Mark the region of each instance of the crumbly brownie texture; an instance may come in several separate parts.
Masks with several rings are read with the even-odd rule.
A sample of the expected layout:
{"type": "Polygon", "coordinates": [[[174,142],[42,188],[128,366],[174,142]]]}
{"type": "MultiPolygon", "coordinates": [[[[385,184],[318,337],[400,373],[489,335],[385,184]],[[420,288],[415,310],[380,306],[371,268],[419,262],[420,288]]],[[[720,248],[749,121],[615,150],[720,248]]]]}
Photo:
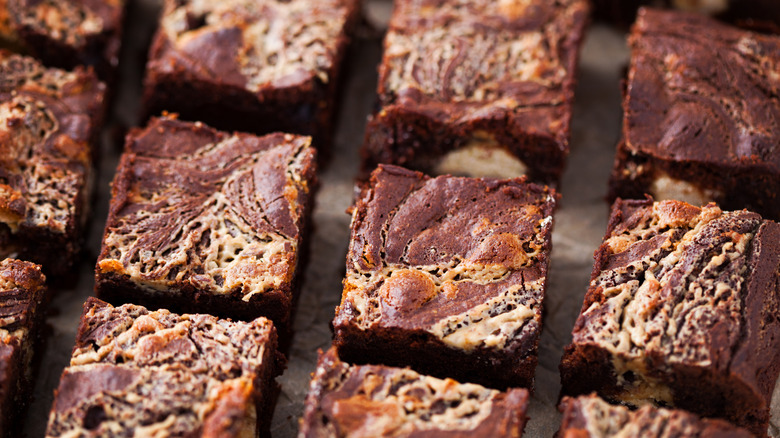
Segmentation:
{"type": "Polygon", "coordinates": [[[428,178],[421,173],[383,164],[372,176],[370,187],[358,200],[353,212],[351,244],[347,258],[347,271],[341,303],[334,321],[335,342],[342,358],[351,362],[411,366],[424,373],[502,388],[508,386],[532,387],[551,242],[552,214],[556,204],[556,194],[552,189],[527,183],[524,178],[500,180],[448,177],[428,178]]]}
{"type": "Polygon", "coordinates": [[[41,272],[40,267],[31,263],[12,259],[6,259],[0,262],[0,436],[14,436],[13,432],[14,418],[19,416],[21,408],[26,403],[30,390],[25,388],[31,384],[31,360],[33,355],[35,333],[40,317],[38,308],[46,292],[45,277],[41,272]]]}
{"type": "Polygon", "coordinates": [[[71,73],[55,69],[47,69],[31,58],[0,50],[0,154],[0,255],[17,254],[21,258],[42,264],[47,273],[64,274],[77,257],[91,189],[92,165],[98,132],[101,124],[105,86],[95,78],[93,73],[80,69],[71,73]]]}
{"type": "Polygon", "coordinates": [[[378,91],[381,108],[369,122],[363,151],[365,176],[379,163],[392,163],[431,173],[449,173],[475,176],[514,177],[527,173],[535,180],[551,183],[559,180],[569,148],[570,122],[579,46],[583,36],[589,8],[586,0],[561,0],[556,2],[515,0],[498,1],[492,0],[397,0],[384,45],[385,50],[380,69],[378,91]]]}
{"type": "Polygon", "coordinates": [[[315,136],[315,144],[330,137],[332,115],[340,67],[348,44],[348,35],[359,17],[359,0],[227,0],[218,2],[207,0],[166,0],[160,28],[152,45],[147,70],[145,104],[150,116],[163,110],[178,111],[184,119],[202,121],[222,129],[264,133],[282,131],[315,136]]]}
{"type": "Polygon", "coordinates": [[[178,315],[162,310],[152,312],[140,306],[126,305],[115,307],[91,297],[85,305],[70,365],[63,373],[49,420],[47,436],[155,436],[164,431],[166,436],[254,436],[269,419],[274,397],[274,377],[279,374],[281,361],[276,350],[276,331],[269,320],[262,317],[250,322],[234,322],[207,315],[178,315]]]}
{"type": "Polygon", "coordinates": [[[78,65],[90,65],[96,68],[101,78],[108,79],[112,77],[118,65],[125,0],[0,0],[0,43],[28,52],[40,59],[46,64],[71,70],[78,65]]]}
{"type": "Polygon", "coordinates": [[[96,289],[98,296],[115,303],[132,302],[185,312],[198,312],[243,319],[265,316],[286,328],[297,287],[298,268],[315,179],[315,152],[310,146],[310,138],[285,134],[274,134],[262,137],[220,132],[199,123],[188,123],[169,118],[153,119],[147,128],[133,130],[127,137],[126,149],[112,187],[112,199],[101,252],[96,269],[96,289]]]}
{"type": "Polygon", "coordinates": [[[573,341],[566,349],[560,368],[564,395],[576,395],[597,391],[603,397],[632,405],[655,404],[686,409],[704,416],[725,418],[762,436],[766,434],[771,396],[780,368],[780,225],[747,211],[723,212],[712,203],[702,209],[677,201],[618,201],[613,207],[608,230],[604,242],[597,252],[590,287],[573,331],[573,341]]]}
{"type": "Polygon", "coordinates": [[[511,389],[504,393],[473,384],[462,384],[450,379],[443,380],[419,374],[409,369],[370,365],[352,366],[339,360],[333,348],[320,357],[305,404],[299,438],[352,437],[420,437],[425,436],[448,437],[520,437],[527,419],[525,414],[529,396],[526,389],[511,389]]]}
{"type": "Polygon", "coordinates": [[[780,148],[780,100],[777,93],[780,88],[780,36],[758,34],[737,29],[698,14],[642,9],[629,39],[632,55],[624,106],[623,140],[619,146],[610,185],[610,198],[642,198],[646,192],[659,199],[678,199],[700,206],[714,200],[727,209],[748,208],[769,218],[780,219],[780,148]]]}
{"type": "Polygon", "coordinates": [[[561,428],[556,436],[560,438],[610,438],[614,437],[715,438],[752,438],[752,434],[723,420],[702,418],[682,410],[674,410],[645,406],[635,411],[623,406],[611,405],[595,395],[574,398],[564,397],[561,406],[563,417],[561,428]]]}

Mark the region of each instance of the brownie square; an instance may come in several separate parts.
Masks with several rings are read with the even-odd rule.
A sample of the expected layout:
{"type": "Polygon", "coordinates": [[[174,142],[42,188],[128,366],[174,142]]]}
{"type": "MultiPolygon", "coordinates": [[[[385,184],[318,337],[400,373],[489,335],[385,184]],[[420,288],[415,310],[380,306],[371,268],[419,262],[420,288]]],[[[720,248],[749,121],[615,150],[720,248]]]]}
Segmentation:
{"type": "Polygon", "coordinates": [[[97,136],[102,123],[104,87],[91,71],[78,68],[73,73],[44,67],[35,59],[0,50],[0,166],[0,255],[5,257],[14,254],[19,258],[41,264],[47,273],[59,275],[66,273],[79,255],[81,235],[86,219],[91,189],[93,161],[97,147],[97,136]]]}
{"type": "Polygon", "coordinates": [[[526,421],[526,410],[530,396],[527,390],[517,388],[502,392],[473,384],[462,384],[450,379],[443,380],[419,374],[409,369],[370,365],[356,366],[341,362],[333,348],[321,355],[306,399],[299,437],[385,436],[488,437],[520,437],[526,421]]]}
{"type": "Polygon", "coordinates": [[[647,193],[658,199],[676,199],[699,205],[714,201],[726,209],[748,208],[769,218],[780,219],[780,156],[777,146],[780,141],[780,102],[777,98],[780,44],[780,36],[759,34],[737,29],[698,14],[642,9],[629,39],[632,55],[624,103],[623,141],[619,145],[610,184],[610,199],[618,197],[640,199],[647,193]]]}
{"type": "Polygon", "coordinates": [[[591,282],[573,332],[573,340],[566,348],[560,367],[564,395],[577,395],[596,391],[604,398],[631,405],[655,404],[685,409],[703,416],[724,418],[761,436],[766,435],[771,397],[780,368],[780,225],[749,211],[724,212],[714,204],[699,208],[679,201],[619,200],[613,206],[605,241],[596,252],[591,282]]]}
{"type": "Polygon", "coordinates": [[[736,427],[723,420],[702,418],[682,410],[658,408],[647,405],[634,411],[625,406],[611,405],[595,395],[572,398],[564,397],[561,406],[563,417],[561,427],[556,436],[560,438],[607,438],[611,437],[682,438],[694,437],[705,438],[749,438],[754,436],[746,430],[736,427]]]}
{"type": "Polygon", "coordinates": [[[277,337],[273,324],[263,317],[250,322],[235,322],[201,314],[177,315],[166,310],[150,311],[141,306],[129,305],[115,307],[91,297],[85,304],[70,364],[63,372],[49,419],[47,436],[157,436],[163,430],[166,436],[192,436],[237,437],[254,436],[267,425],[273,407],[275,387],[274,379],[281,371],[282,359],[276,349],[277,337]]]}
{"type": "Polygon", "coordinates": [[[382,165],[372,174],[370,185],[358,199],[353,211],[350,248],[347,257],[347,272],[340,306],[336,310],[334,343],[343,359],[355,363],[380,363],[397,366],[410,366],[423,373],[501,388],[512,386],[532,387],[551,245],[552,218],[557,196],[554,190],[526,182],[525,178],[502,180],[442,176],[430,178],[420,173],[389,165],[382,165]]]}
{"type": "Polygon", "coordinates": [[[44,64],[70,70],[79,65],[94,66],[100,77],[106,80],[114,77],[119,61],[119,51],[121,43],[121,32],[125,9],[125,0],[1,0],[0,5],[0,44],[29,53],[42,60],[44,64]]]}
{"type": "Polygon", "coordinates": [[[245,131],[261,134],[280,131],[314,136],[316,145],[330,140],[337,85],[350,34],[359,17],[360,0],[232,0],[208,2],[189,0],[165,0],[160,28],[150,50],[144,96],[147,114],[153,115],[165,110],[178,112],[182,118],[208,123],[220,129],[245,131]]]}
{"type": "Polygon", "coordinates": [[[46,294],[45,278],[39,266],[31,263],[12,259],[0,260],[0,436],[15,436],[19,431],[14,429],[15,419],[20,417],[22,408],[27,402],[32,389],[32,374],[31,363],[34,350],[37,328],[42,317],[38,309],[46,294]]]}
{"type": "Polygon", "coordinates": [[[587,20],[589,8],[587,0],[566,0],[553,3],[542,0],[525,1],[398,0],[395,7],[385,41],[378,88],[380,108],[369,121],[363,151],[365,176],[379,163],[396,164],[433,174],[454,174],[471,176],[514,177],[527,173],[534,180],[555,184],[561,175],[569,149],[570,125],[578,53],[587,20]]]}
{"type": "Polygon", "coordinates": [[[298,287],[299,265],[315,182],[315,151],[310,146],[310,138],[280,133],[259,137],[247,134],[217,131],[200,123],[190,123],[168,117],[153,119],[146,128],[131,130],[112,187],[112,198],[101,251],[96,268],[96,291],[99,297],[115,303],[130,302],[182,312],[205,313],[240,319],[251,319],[262,315],[274,320],[281,329],[286,328],[298,287]]]}

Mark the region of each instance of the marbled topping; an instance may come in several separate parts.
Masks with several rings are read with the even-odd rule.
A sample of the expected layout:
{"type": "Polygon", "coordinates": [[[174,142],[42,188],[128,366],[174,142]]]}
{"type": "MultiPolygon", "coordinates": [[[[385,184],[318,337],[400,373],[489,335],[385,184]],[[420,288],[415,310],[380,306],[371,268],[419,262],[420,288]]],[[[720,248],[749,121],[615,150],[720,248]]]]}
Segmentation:
{"type": "Polygon", "coordinates": [[[280,134],[258,137],[240,134],[228,135],[197,124],[189,124],[169,119],[157,119],[128,146],[130,152],[123,157],[114,185],[114,198],[98,268],[99,273],[118,273],[127,275],[138,284],[153,290],[188,284],[215,294],[238,294],[246,302],[256,294],[291,283],[296,267],[303,212],[313,181],[314,152],[307,137],[280,134]]]}
{"type": "Polygon", "coordinates": [[[363,195],[353,215],[352,236],[343,295],[334,325],[350,322],[363,329],[378,326],[426,330],[450,346],[470,351],[478,347],[501,348],[520,337],[539,328],[555,196],[552,191],[520,180],[483,180],[449,177],[423,178],[421,174],[390,166],[384,166],[372,176],[372,188],[363,195]]]}
{"type": "Polygon", "coordinates": [[[731,165],[735,162],[773,168],[777,173],[780,169],[780,37],[743,31],[700,15],[644,9],[639,15],[630,39],[632,55],[624,118],[626,145],[630,150],[677,161],[689,161],[731,165]]]}
{"type": "Polygon", "coordinates": [[[34,314],[46,290],[45,277],[42,273],[39,266],[31,263],[12,259],[0,260],[0,344],[9,343],[13,337],[19,342],[25,343],[34,318],[34,314]]]}
{"type": "Polygon", "coordinates": [[[55,69],[47,69],[32,59],[0,51],[0,222],[5,223],[13,233],[21,226],[45,228],[53,232],[64,233],[75,226],[75,216],[79,202],[86,203],[85,190],[90,173],[92,152],[90,143],[95,127],[94,115],[102,105],[104,87],[90,74],[79,71],[71,73],[55,69]]]}
{"type": "Polygon", "coordinates": [[[665,201],[637,209],[614,229],[601,247],[605,252],[600,272],[594,278],[573,334],[573,344],[596,344],[611,354],[620,386],[625,386],[624,400],[639,404],[647,399],[672,404],[672,394],[660,377],[672,364],[724,368],[732,358],[723,349],[723,345],[736,345],[744,323],[742,303],[752,241],[762,221],[757,214],[746,212],[723,212],[712,204],[700,209],[678,201],[665,201]]]}
{"type": "Polygon", "coordinates": [[[753,435],[722,420],[704,419],[682,410],[673,410],[646,406],[634,411],[624,406],[611,405],[594,395],[572,398],[566,397],[562,402],[564,416],[559,434],[561,438],[618,438],[643,437],[686,438],[726,436],[747,438],[753,435]]]}
{"type": "Polygon", "coordinates": [[[447,436],[458,436],[462,433],[475,433],[480,436],[492,436],[508,424],[516,426],[512,433],[518,434],[522,431],[528,394],[526,390],[516,389],[504,393],[473,384],[462,384],[450,379],[443,380],[418,374],[412,370],[379,366],[351,366],[338,360],[334,350],[330,350],[320,360],[311,385],[303,425],[298,437],[316,437],[337,436],[366,437],[423,436],[427,434],[443,434],[447,436]]]}
{"type": "Polygon", "coordinates": [[[356,0],[229,0],[223,1],[199,0],[166,0],[162,28],[169,43],[177,53],[174,57],[186,57],[199,73],[242,86],[255,92],[267,87],[285,87],[316,79],[325,84],[332,79],[328,76],[333,66],[347,20],[356,7],[356,0]]]}
{"type": "Polygon", "coordinates": [[[540,105],[553,106],[567,103],[570,98],[568,88],[575,48],[569,39],[570,31],[587,13],[587,2],[580,0],[562,0],[546,3],[528,0],[488,0],[478,1],[448,0],[406,0],[398,2],[385,42],[384,61],[380,68],[380,97],[383,104],[391,104],[397,99],[414,98],[420,93],[434,100],[461,102],[486,102],[509,109],[540,105]]]}

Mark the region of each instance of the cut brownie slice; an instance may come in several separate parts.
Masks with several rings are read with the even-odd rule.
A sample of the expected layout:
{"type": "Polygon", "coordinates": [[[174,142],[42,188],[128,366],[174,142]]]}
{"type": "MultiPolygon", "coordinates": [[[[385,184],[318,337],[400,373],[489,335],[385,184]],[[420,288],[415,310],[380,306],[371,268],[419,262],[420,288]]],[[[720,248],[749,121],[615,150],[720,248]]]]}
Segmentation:
{"type": "Polygon", "coordinates": [[[64,274],[78,257],[82,229],[87,217],[93,162],[103,110],[104,85],[97,81],[93,73],[79,68],[71,73],[60,70],[43,68],[36,60],[0,50],[0,254],[6,256],[17,253],[20,258],[40,263],[47,273],[64,274]]]}
{"type": "Polygon", "coordinates": [[[31,391],[32,370],[31,365],[38,322],[41,318],[38,309],[46,294],[45,278],[39,266],[30,263],[12,259],[0,260],[0,436],[16,436],[14,428],[14,419],[20,417],[20,408],[25,405],[31,391]]]}
{"type": "Polygon", "coordinates": [[[700,208],[678,201],[659,202],[618,200],[613,208],[605,240],[596,253],[591,283],[560,367],[564,394],[575,395],[596,391],[605,398],[633,405],[652,403],[685,409],[704,416],[725,418],[760,435],[766,434],[771,396],[780,367],[780,225],[747,211],[723,212],[713,204],[700,208]]]}
{"type": "Polygon", "coordinates": [[[145,102],[148,114],[153,115],[165,110],[179,112],[184,119],[202,121],[221,129],[247,131],[260,134],[281,131],[315,136],[315,144],[329,141],[340,68],[348,45],[348,36],[359,18],[359,0],[227,0],[221,1],[183,0],[166,0],[160,27],[152,46],[147,67],[145,102]]]}
{"type": "Polygon", "coordinates": [[[552,216],[557,197],[553,190],[526,182],[524,178],[505,180],[479,179],[443,176],[431,179],[420,173],[389,165],[381,165],[372,175],[370,186],[358,200],[353,212],[351,244],[347,258],[347,271],[341,303],[334,321],[335,343],[342,358],[351,362],[410,366],[423,373],[502,388],[508,386],[532,386],[551,246],[552,216]]]}
{"type": "Polygon", "coordinates": [[[520,1],[470,0],[401,0],[396,2],[385,44],[384,57],[380,66],[378,91],[381,108],[369,122],[363,151],[366,176],[379,163],[397,164],[434,174],[457,174],[473,176],[514,177],[528,173],[532,179],[550,183],[558,182],[569,150],[570,124],[579,46],[582,39],[589,9],[587,0],[565,0],[554,2],[543,0],[520,1]]]}
{"type": "Polygon", "coordinates": [[[85,305],[70,365],[63,373],[49,420],[46,436],[164,436],[192,436],[237,437],[254,436],[267,425],[275,395],[274,379],[280,372],[281,359],[276,349],[276,331],[269,319],[261,318],[248,322],[234,322],[207,315],[177,315],[164,310],[151,312],[140,306],[126,305],[117,308],[91,297],[85,305]]]}
{"type": "Polygon", "coordinates": [[[610,198],[643,198],[646,192],[659,199],[679,199],[699,206],[714,200],[727,209],[748,208],[769,218],[780,219],[780,123],[780,101],[777,97],[780,73],[780,36],[752,33],[728,26],[698,14],[642,9],[630,37],[632,55],[624,106],[623,140],[619,146],[610,185],[610,198]]]}
{"type": "Polygon", "coordinates": [[[526,421],[526,409],[530,395],[526,389],[510,389],[506,393],[473,384],[462,384],[450,379],[443,380],[418,374],[412,370],[371,365],[353,366],[340,361],[333,348],[320,357],[305,404],[299,438],[320,437],[362,437],[366,436],[399,437],[427,436],[446,437],[520,437],[526,421]]]}
{"type": "Polygon", "coordinates": [[[622,437],[671,438],[750,438],[754,435],[723,420],[702,418],[682,410],[674,410],[645,406],[633,412],[628,407],[611,405],[595,395],[572,398],[564,397],[561,406],[563,417],[561,428],[556,436],[560,438],[599,438],[622,437]]]}
{"type": "Polygon", "coordinates": [[[115,303],[131,302],[179,311],[207,313],[241,319],[252,319],[261,315],[273,319],[282,329],[286,328],[297,289],[299,264],[315,181],[315,151],[310,146],[310,138],[285,134],[274,134],[261,137],[220,132],[199,123],[187,123],[168,117],[151,120],[147,128],[130,131],[112,188],[112,199],[101,252],[96,266],[96,291],[100,297],[115,303]]]}
{"type": "Polygon", "coordinates": [[[119,62],[119,51],[121,43],[121,31],[125,7],[125,0],[0,0],[0,43],[32,54],[48,65],[72,70],[76,65],[87,65],[95,67],[101,78],[108,79],[113,77],[119,62]]]}

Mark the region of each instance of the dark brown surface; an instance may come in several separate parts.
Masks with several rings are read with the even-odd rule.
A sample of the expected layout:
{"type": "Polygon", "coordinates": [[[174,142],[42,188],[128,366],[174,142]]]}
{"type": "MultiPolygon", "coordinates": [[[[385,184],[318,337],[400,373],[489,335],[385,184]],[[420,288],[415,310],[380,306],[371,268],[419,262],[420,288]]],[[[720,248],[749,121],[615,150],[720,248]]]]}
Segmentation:
{"type": "Polygon", "coordinates": [[[623,406],[609,404],[594,395],[573,398],[565,397],[562,402],[561,407],[563,418],[557,438],[606,438],[618,435],[622,436],[656,438],[750,438],[754,435],[744,429],[738,428],[723,420],[702,418],[685,411],[659,408],[645,406],[634,412],[623,406]]]}
{"type": "Polygon", "coordinates": [[[342,61],[345,56],[351,32],[359,17],[360,3],[356,0],[266,0],[262,1],[232,0],[217,2],[199,2],[166,0],[161,23],[150,51],[144,96],[147,115],[155,115],[164,110],[178,112],[184,119],[203,121],[221,129],[246,131],[261,134],[279,131],[315,136],[315,145],[330,145],[337,87],[342,61]]]}
{"type": "Polygon", "coordinates": [[[119,61],[119,53],[121,42],[121,31],[124,18],[125,0],[0,0],[0,44],[29,53],[42,61],[47,65],[70,70],[79,65],[93,66],[103,80],[110,80],[115,77],[119,61]]]}
{"type": "Polygon", "coordinates": [[[96,289],[98,296],[116,303],[133,302],[183,312],[201,312],[242,319],[252,319],[261,315],[269,317],[286,330],[297,289],[302,247],[311,207],[311,193],[315,185],[315,153],[308,137],[279,134],[258,137],[247,134],[227,134],[202,125],[169,118],[155,118],[145,129],[135,129],[128,135],[125,150],[112,189],[112,201],[96,272],[96,289]]]}
{"type": "Polygon", "coordinates": [[[40,304],[44,300],[46,292],[45,278],[38,265],[13,259],[0,260],[0,437],[9,437],[18,435],[20,423],[14,420],[21,416],[30,399],[32,383],[31,363],[39,323],[42,317],[39,311],[40,304]]]}
{"type": "Polygon", "coordinates": [[[33,59],[0,50],[0,246],[4,255],[19,254],[19,258],[39,263],[48,274],[65,275],[78,256],[93,183],[93,160],[97,156],[95,143],[102,125],[105,88],[90,71],[79,68],[71,73],[62,70],[45,68],[33,59]]]}
{"type": "Polygon", "coordinates": [[[311,384],[299,437],[311,438],[350,436],[355,438],[362,437],[520,437],[526,421],[526,411],[529,395],[526,389],[513,389],[503,393],[475,385],[463,385],[451,380],[442,380],[418,374],[408,369],[369,365],[353,366],[340,361],[334,348],[321,355],[311,384]]]}
{"type": "Polygon", "coordinates": [[[165,430],[171,436],[245,436],[254,434],[268,426],[273,405],[274,377],[281,372],[282,359],[276,349],[276,332],[271,322],[262,317],[250,322],[233,322],[208,315],[177,315],[164,310],[151,312],[141,306],[125,305],[117,308],[91,297],[85,305],[70,365],[64,372],[55,399],[46,437],[54,437],[77,433],[104,436],[119,434],[129,436],[150,434],[155,430],[165,430]]]}
{"type": "Polygon", "coordinates": [[[352,233],[341,305],[336,310],[334,343],[345,360],[360,363],[382,363],[398,366],[410,366],[424,373],[502,388],[509,386],[532,387],[551,245],[552,218],[557,196],[553,189],[528,183],[524,178],[506,180],[445,177],[429,178],[420,173],[389,165],[382,165],[373,173],[368,189],[358,198],[353,214],[352,233]]]}
{"type": "Polygon", "coordinates": [[[365,178],[378,163],[391,163],[429,172],[446,153],[468,145],[473,140],[486,140],[492,147],[506,150],[525,164],[532,179],[550,184],[559,182],[569,150],[570,126],[578,53],[588,18],[588,2],[583,0],[516,2],[437,0],[415,1],[397,1],[384,44],[385,54],[380,66],[378,91],[380,108],[368,124],[363,152],[365,178]]]}
{"type": "Polygon", "coordinates": [[[641,199],[645,193],[653,193],[652,183],[659,177],[666,176],[689,183],[726,209],[750,209],[771,218],[780,219],[780,102],[778,95],[780,67],[780,36],[764,35],[740,30],[700,15],[644,9],[632,31],[629,42],[633,50],[624,105],[623,139],[619,146],[610,185],[610,200],[617,197],[641,199]]]}
{"type": "Polygon", "coordinates": [[[702,209],[677,201],[618,201],[614,204],[605,241],[596,253],[591,283],[573,332],[573,341],[566,349],[560,368],[564,395],[577,395],[596,391],[604,397],[631,404],[647,402],[683,408],[704,416],[723,417],[762,436],[766,434],[770,401],[780,369],[780,322],[777,318],[780,300],[780,225],[747,211],[723,212],[713,204],[702,209]]]}

